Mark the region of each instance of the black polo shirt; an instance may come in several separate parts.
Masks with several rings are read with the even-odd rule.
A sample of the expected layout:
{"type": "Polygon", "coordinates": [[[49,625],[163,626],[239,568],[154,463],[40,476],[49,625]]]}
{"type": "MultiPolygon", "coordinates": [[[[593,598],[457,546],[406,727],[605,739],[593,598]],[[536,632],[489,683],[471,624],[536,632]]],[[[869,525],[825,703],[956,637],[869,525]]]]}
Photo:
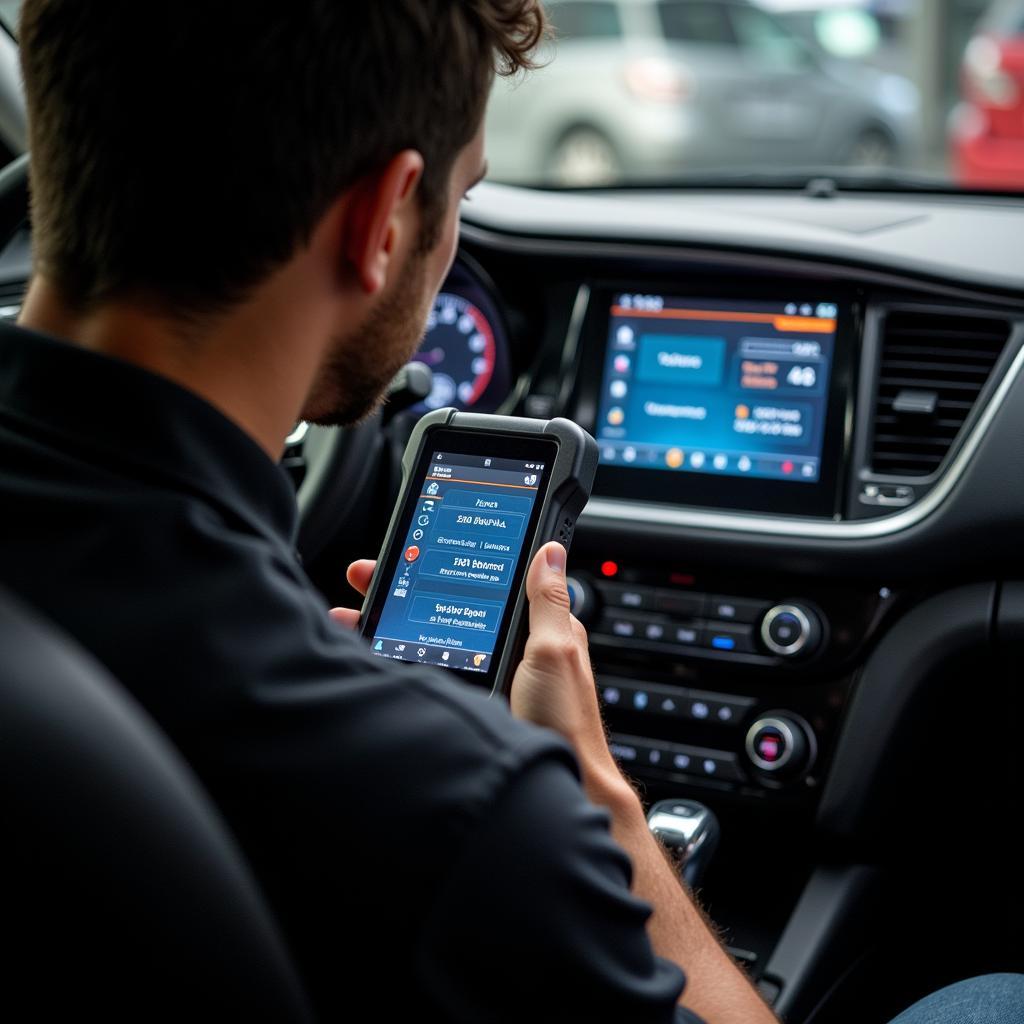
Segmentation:
{"type": "Polygon", "coordinates": [[[654,956],[644,929],[651,908],[629,894],[631,862],[610,837],[608,814],[585,800],[571,750],[554,733],[516,721],[505,707],[439,672],[372,658],[360,639],[333,623],[295,556],[296,507],[290,481],[248,435],[204,401],[166,379],[34,332],[2,324],[0,335],[0,578],[91,650],[152,714],[195,768],[243,844],[282,921],[317,999],[329,1017],[366,1004],[380,1020],[656,1022],[695,1019],[674,1006],[684,980],[677,967],[654,956]]]}

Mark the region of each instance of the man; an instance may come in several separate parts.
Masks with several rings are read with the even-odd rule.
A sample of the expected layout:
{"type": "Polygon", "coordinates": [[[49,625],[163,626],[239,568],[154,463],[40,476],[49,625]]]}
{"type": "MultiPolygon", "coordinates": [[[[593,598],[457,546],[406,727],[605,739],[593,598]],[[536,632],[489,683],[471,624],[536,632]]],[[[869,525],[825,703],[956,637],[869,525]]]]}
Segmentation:
{"type": "MultiPolygon", "coordinates": [[[[711,1020],[771,1020],[771,1015],[702,922],[647,829],[639,800],[620,775],[605,743],[582,630],[569,614],[563,548],[549,544],[529,570],[532,638],[514,684],[513,713],[437,673],[381,663],[323,606],[294,557],[295,502],[277,462],[293,422],[350,423],[372,412],[391,376],[410,359],[456,249],[459,199],[484,174],[483,112],[495,66],[509,73],[527,65],[544,23],[535,0],[399,0],[361,5],[319,0],[151,4],[28,0],[20,32],[30,119],[35,273],[18,329],[5,330],[0,349],[3,412],[0,496],[12,545],[3,550],[4,579],[96,654],[170,733],[226,814],[270,895],[320,1007],[330,1014],[368,997],[385,1020],[407,1005],[420,1020],[670,1020],[690,971],[683,1002],[711,1020]]],[[[371,567],[358,564],[351,578],[365,588],[371,567]]]]}
{"type": "MultiPolygon", "coordinates": [[[[618,771],[605,743],[582,629],[569,613],[563,549],[548,544],[528,571],[531,636],[512,690],[512,714],[436,672],[393,667],[372,657],[350,630],[354,612],[328,613],[293,554],[296,510],[288,482],[276,465],[293,422],[350,423],[371,412],[392,375],[410,358],[456,247],[459,198],[484,174],[482,116],[493,71],[526,67],[544,24],[535,0],[311,0],[157,4],[27,0],[20,27],[31,137],[35,273],[20,323],[0,334],[0,496],[5,515],[3,579],[92,650],[157,719],[194,766],[237,832],[276,908],[319,1007],[328,1019],[368,999],[379,1019],[655,1021],[772,1021],[771,1014],[702,921],[647,828],[640,802],[618,771]]],[[[357,563],[350,579],[364,590],[372,566],[357,563]]]]}

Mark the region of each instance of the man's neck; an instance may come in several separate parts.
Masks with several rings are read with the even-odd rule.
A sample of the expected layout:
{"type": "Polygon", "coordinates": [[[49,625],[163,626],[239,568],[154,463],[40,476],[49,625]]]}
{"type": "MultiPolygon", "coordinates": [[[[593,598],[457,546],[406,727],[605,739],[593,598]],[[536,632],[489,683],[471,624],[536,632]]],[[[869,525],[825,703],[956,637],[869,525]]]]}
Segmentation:
{"type": "Polygon", "coordinates": [[[275,461],[281,457],[285,438],[294,427],[318,364],[318,353],[296,341],[316,329],[300,302],[278,302],[273,295],[263,295],[241,305],[206,329],[187,337],[175,324],[130,304],[111,303],[81,316],[69,308],[51,282],[37,275],[28,291],[19,320],[23,326],[44,332],[97,353],[115,357],[165,377],[199,395],[247,432],[275,461]]]}

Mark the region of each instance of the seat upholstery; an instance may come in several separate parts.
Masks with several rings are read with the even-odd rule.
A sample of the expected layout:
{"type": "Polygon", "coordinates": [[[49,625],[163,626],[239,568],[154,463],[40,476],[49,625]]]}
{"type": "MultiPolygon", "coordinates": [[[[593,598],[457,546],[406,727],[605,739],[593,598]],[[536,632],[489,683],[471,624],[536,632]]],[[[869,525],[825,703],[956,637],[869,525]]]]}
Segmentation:
{"type": "Polygon", "coordinates": [[[129,695],[89,655],[0,589],[0,856],[5,954],[1,1016],[20,1003],[32,1008],[31,1019],[63,1019],[68,1012],[98,1011],[104,1020],[232,1019],[252,1021],[310,1021],[304,992],[277,928],[243,857],[189,768],[129,695]]]}

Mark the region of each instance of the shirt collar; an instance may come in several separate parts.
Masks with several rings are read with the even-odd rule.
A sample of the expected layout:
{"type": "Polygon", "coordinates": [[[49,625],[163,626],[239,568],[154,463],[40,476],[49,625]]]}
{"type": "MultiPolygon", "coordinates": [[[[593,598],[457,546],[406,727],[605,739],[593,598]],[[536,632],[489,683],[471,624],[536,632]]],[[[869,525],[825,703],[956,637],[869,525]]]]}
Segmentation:
{"type": "Polygon", "coordinates": [[[132,467],[177,485],[181,490],[201,493],[215,504],[228,504],[250,521],[254,516],[292,544],[298,527],[294,489],[288,476],[245,431],[196,394],[163,377],[121,360],[92,352],[36,331],[0,322],[0,414],[12,418],[34,433],[56,439],[58,444],[89,453],[90,459],[108,466],[132,467]]]}

